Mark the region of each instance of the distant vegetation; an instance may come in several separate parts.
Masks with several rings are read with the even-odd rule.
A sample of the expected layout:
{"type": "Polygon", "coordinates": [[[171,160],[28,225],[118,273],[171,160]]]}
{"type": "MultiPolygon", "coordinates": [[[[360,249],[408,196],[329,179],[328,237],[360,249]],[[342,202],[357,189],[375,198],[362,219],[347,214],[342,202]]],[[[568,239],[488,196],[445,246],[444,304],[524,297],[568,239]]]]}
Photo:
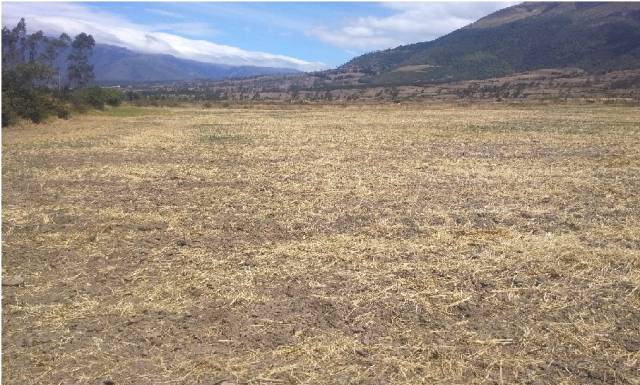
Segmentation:
{"type": "Polygon", "coordinates": [[[46,36],[41,30],[28,35],[25,19],[21,20],[12,30],[3,26],[2,33],[2,126],[10,125],[20,118],[39,123],[51,115],[66,119],[70,114],[70,106],[80,111],[89,108],[103,108],[105,104],[118,105],[122,99],[122,94],[117,90],[89,87],[94,79],[93,67],[88,61],[95,43],[94,38],[86,33],[80,33],[73,40],[65,33],[56,38],[46,36]]]}
{"type": "Polygon", "coordinates": [[[130,84],[138,93],[129,96],[133,103],[140,105],[167,105],[184,102],[199,102],[208,104],[269,102],[308,103],[400,102],[467,99],[520,100],[566,100],[570,99],[620,101],[637,103],[640,99],[640,3],[538,3],[522,3],[499,11],[434,41],[418,43],[363,55],[334,70],[291,75],[257,77],[252,79],[237,79],[214,82],[207,80],[156,82],[130,84]]]}
{"type": "Polygon", "coordinates": [[[413,44],[368,54],[355,58],[339,69],[350,71],[357,71],[367,75],[361,80],[367,84],[405,85],[423,83],[446,82],[497,77],[544,68],[580,68],[590,73],[636,68],[640,67],[640,4],[634,3],[526,3],[501,10],[472,24],[433,41],[413,44]],[[408,68],[429,66],[415,71],[398,71],[397,68],[408,68]]]}
{"type": "Polygon", "coordinates": [[[523,3],[494,13],[434,41],[418,43],[363,55],[334,70],[295,74],[285,69],[228,66],[195,62],[170,56],[137,53],[121,47],[96,44],[92,36],[82,33],[72,39],[64,34],[57,38],[47,37],[40,31],[28,35],[24,19],[13,29],[3,28],[3,105],[2,124],[7,125],[22,117],[38,123],[51,114],[65,119],[71,112],[117,105],[124,101],[135,106],[169,107],[188,102],[206,106],[242,103],[342,103],[401,102],[468,99],[517,100],[601,100],[639,103],[640,99],[640,3],[523,3]],[[94,84],[112,85],[116,88],[99,88],[94,84]]]}

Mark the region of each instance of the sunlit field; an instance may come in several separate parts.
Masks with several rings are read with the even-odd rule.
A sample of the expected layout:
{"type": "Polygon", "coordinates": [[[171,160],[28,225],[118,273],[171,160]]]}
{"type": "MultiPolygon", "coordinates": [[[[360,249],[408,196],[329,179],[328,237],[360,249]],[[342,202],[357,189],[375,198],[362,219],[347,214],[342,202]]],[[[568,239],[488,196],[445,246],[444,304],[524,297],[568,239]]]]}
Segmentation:
{"type": "Polygon", "coordinates": [[[3,129],[2,158],[3,384],[563,384],[640,384],[640,108],[601,105],[513,106],[487,104],[419,106],[319,106],[228,108],[118,108],[38,125],[24,125],[3,129]]]}

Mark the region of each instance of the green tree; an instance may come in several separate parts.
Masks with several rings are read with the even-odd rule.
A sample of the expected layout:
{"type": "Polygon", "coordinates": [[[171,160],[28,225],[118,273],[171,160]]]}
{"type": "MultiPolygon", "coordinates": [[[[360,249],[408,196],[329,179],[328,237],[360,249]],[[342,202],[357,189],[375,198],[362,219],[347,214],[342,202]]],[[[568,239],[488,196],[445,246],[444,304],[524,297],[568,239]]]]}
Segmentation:
{"type": "Polygon", "coordinates": [[[37,123],[43,120],[52,113],[56,113],[60,117],[68,117],[68,110],[63,102],[54,96],[47,85],[54,74],[51,64],[59,54],[60,50],[48,48],[49,40],[40,30],[32,35],[27,34],[26,23],[22,18],[15,28],[10,30],[6,27],[2,29],[2,125],[5,126],[13,122],[18,118],[25,118],[37,123]]]}
{"type": "Polygon", "coordinates": [[[66,50],[71,45],[71,39],[66,33],[62,33],[58,38],[51,38],[45,37],[44,42],[44,50],[40,57],[41,61],[48,65],[53,70],[52,72],[53,80],[48,84],[52,84],[57,87],[58,91],[61,91],[62,85],[62,75],[59,60],[60,54],[66,50]]]}
{"type": "Polygon", "coordinates": [[[14,66],[25,62],[25,56],[26,26],[27,25],[23,17],[16,26],[10,30],[6,27],[2,27],[2,62],[3,66],[14,66]]]}
{"type": "Polygon", "coordinates": [[[51,72],[50,68],[40,63],[29,63],[19,64],[13,67],[3,68],[2,77],[2,125],[5,126],[12,123],[19,117],[25,118],[37,123],[43,120],[52,112],[58,112],[58,115],[64,115],[64,106],[53,98],[47,90],[36,87],[41,81],[48,78],[51,72]]]}
{"type": "Polygon", "coordinates": [[[68,67],[68,77],[71,88],[81,88],[86,86],[94,79],[93,66],[89,62],[89,58],[95,45],[95,41],[93,37],[85,33],[77,35],[71,45],[72,48],[71,53],[68,58],[69,62],[68,67]]]}
{"type": "Polygon", "coordinates": [[[25,48],[27,55],[27,62],[35,62],[37,57],[38,50],[43,44],[45,40],[45,37],[42,31],[37,31],[37,32],[27,36],[25,40],[25,48]]]}

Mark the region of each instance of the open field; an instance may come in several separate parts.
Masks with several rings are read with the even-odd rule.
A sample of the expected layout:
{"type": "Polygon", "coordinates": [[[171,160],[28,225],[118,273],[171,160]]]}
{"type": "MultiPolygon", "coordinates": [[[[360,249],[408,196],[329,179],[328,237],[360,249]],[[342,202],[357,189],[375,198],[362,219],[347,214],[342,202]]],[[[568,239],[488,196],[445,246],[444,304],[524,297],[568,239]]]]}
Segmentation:
{"type": "Polygon", "coordinates": [[[640,384],[640,108],[605,106],[388,106],[219,109],[118,109],[38,126],[24,126],[3,130],[3,263],[3,325],[3,384],[584,384],[640,384]]]}

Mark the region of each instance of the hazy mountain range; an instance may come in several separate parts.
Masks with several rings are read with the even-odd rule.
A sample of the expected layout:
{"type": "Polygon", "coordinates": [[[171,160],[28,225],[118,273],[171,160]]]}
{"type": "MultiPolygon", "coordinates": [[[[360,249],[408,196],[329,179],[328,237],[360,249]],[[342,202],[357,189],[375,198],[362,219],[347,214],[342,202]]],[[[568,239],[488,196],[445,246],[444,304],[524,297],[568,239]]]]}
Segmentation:
{"type": "MultiPolygon", "coordinates": [[[[469,25],[432,41],[417,43],[358,56],[336,69],[317,73],[323,86],[350,84],[354,81],[361,85],[404,85],[447,82],[498,77],[539,69],[560,68],[577,68],[590,72],[640,68],[640,2],[588,3],[527,2],[500,10],[469,25]],[[333,81],[342,77],[336,74],[349,74],[349,80],[333,81]]],[[[92,58],[97,80],[103,82],[159,81],[204,79],[215,80],[262,75],[279,75],[300,73],[293,69],[213,64],[181,59],[168,55],[137,53],[124,48],[97,44],[92,58]]],[[[300,74],[302,80],[298,81],[289,76],[287,81],[306,83],[305,75],[300,74]]]]}
{"type": "Polygon", "coordinates": [[[150,54],[135,52],[126,48],[102,44],[96,44],[91,59],[97,81],[103,83],[158,81],[189,80],[200,79],[218,80],[239,77],[247,77],[261,75],[273,75],[299,73],[296,69],[249,66],[235,66],[220,64],[215,64],[183,59],[164,54],[150,54]]]}

